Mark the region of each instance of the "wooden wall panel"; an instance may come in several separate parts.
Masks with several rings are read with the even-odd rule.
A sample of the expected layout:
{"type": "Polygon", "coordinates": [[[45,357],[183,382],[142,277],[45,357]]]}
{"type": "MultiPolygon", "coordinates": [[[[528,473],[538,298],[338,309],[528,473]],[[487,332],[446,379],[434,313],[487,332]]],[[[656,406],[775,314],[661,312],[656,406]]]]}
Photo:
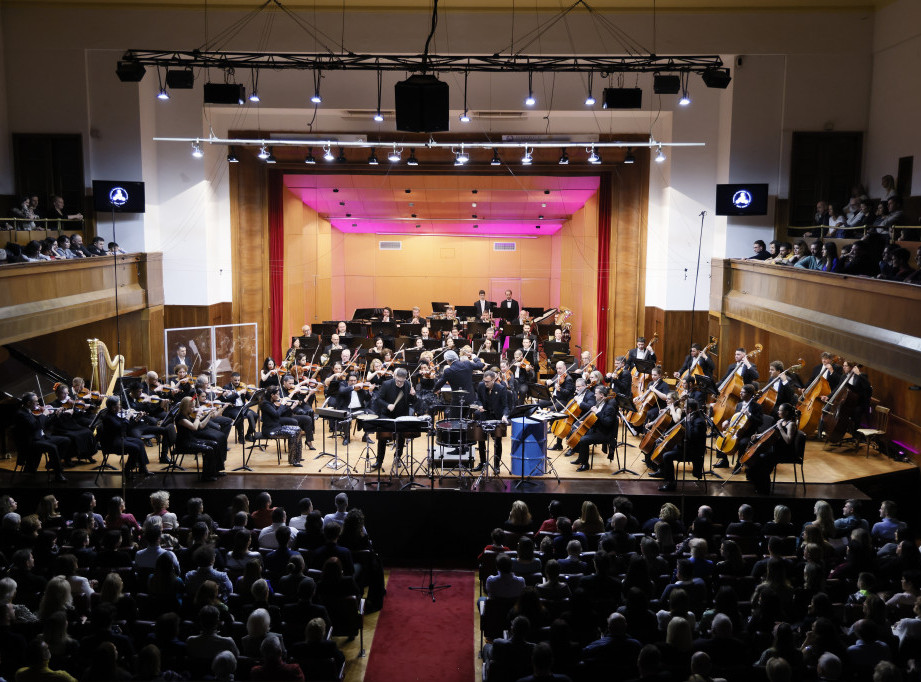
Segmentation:
{"type": "Polygon", "coordinates": [[[208,306],[182,306],[172,305],[164,306],[164,324],[167,329],[233,324],[233,304],[229,302],[222,302],[208,306]]]}
{"type": "MultiPolygon", "coordinates": [[[[644,335],[650,340],[656,330],[659,335],[659,340],[654,348],[667,377],[679,369],[688,353],[691,343],[695,342],[706,344],[708,337],[708,311],[667,311],[654,307],[647,307],[645,313],[644,335]]],[[[629,349],[621,349],[621,354],[629,349]]]]}

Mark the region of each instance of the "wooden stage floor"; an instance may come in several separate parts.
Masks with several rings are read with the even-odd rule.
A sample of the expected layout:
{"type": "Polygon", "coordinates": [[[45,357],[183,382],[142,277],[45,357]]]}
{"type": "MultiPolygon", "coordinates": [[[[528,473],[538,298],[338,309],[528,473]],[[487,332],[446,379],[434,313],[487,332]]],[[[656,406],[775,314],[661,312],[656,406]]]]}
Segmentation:
{"type": "MultiPolygon", "coordinates": [[[[455,469],[438,470],[432,478],[422,461],[427,442],[424,437],[416,440],[414,476],[410,477],[406,466],[391,476],[394,450],[389,446],[385,457],[382,478],[392,482],[384,490],[399,490],[412,480],[420,485],[412,487],[476,489],[493,491],[590,494],[665,495],[656,490],[661,481],[649,478],[635,437],[627,436],[626,462],[620,464],[636,473],[612,473],[618,468],[616,459],[612,463],[596,446],[593,468],[581,473],[558,451],[549,451],[560,481],[551,474],[531,477],[523,487],[519,477],[511,475],[511,437],[503,439],[502,475],[476,484],[476,473],[458,478],[455,469]]],[[[194,472],[194,459],[186,457],[187,471],[134,479],[128,486],[143,489],[165,487],[180,489],[270,489],[303,490],[336,489],[374,490],[378,474],[365,471],[365,447],[358,437],[353,437],[347,449],[339,443],[339,458],[348,459],[352,472],[351,480],[344,478],[345,468],[333,469],[329,465],[333,458],[318,455],[321,451],[335,452],[333,438],[321,441],[322,430],[318,430],[315,453],[304,448],[302,468],[289,466],[282,445],[282,464],[278,463],[275,443],[270,441],[264,451],[255,448],[248,462],[251,472],[234,471],[243,461],[244,445],[231,439],[226,464],[227,476],[214,483],[201,483],[194,472]]],[[[866,497],[859,489],[861,481],[896,474],[909,474],[918,469],[914,464],[896,462],[871,449],[867,458],[865,445],[828,447],[819,441],[807,442],[804,471],[807,485],[794,485],[793,465],[781,464],[777,471],[775,496],[802,498],[829,498],[866,497]]],[[[708,477],[701,483],[691,480],[679,484],[678,494],[693,496],[745,497],[755,495],[743,474],[730,477],[731,469],[717,469],[721,479],[708,477]]],[[[69,480],[65,487],[91,488],[97,485],[96,475],[89,464],[65,470],[69,480]]],[[[115,488],[122,486],[121,475],[108,473],[99,477],[98,487],[115,488]]],[[[16,476],[16,486],[35,487],[47,485],[44,475],[27,478],[16,476]]],[[[0,460],[0,482],[10,484],[13,460],[0,460]]],[[[148,449],[151,471],[160,471],[157,447],[148,449]]],[[[371,458],[376,456],[376,444],[371,447],[371,458]]]]}

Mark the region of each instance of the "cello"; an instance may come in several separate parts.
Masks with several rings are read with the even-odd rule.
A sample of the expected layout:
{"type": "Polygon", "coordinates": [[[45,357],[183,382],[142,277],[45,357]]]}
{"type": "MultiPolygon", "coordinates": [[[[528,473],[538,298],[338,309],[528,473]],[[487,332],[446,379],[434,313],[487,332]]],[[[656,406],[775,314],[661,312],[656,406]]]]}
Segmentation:
{"type": "Polygon", "coordinates": [[[822,422],[827,443],[839,443],[847,433],[855,409],[859,401],[859,394],[851,380],[860,375],[856,371],[860,365],[855,364],[850,369],[836,390],[829,398],[822,409],[822,422]]]}
{"type": "MultiPolygon", "coordinates": [[[[808,436],[815,434],[822,420],[823,397],[831,395],[831,389],[827,379],[824,375],[824,368],[803,392],[800,402],[801,406],[800,410],[801,414],[798,427],[802,431],[808,436]]],[[[832,360],[831,367],[840,362],[840,358],[836,356],[832,360]]]]}
{"type": "Polygon", "coordinates": [[[750,414],[744,410],[734,413],[728,426],[716,440],[716,448],[726,456],[733,455],[738,448],[740,438],[744,436],[751,427],[750,414]]]}
{"type": "MultiPolygon", "coordinates": [[[[720,424],[731,415],[733,414],[738,403],[741,392],[743,381],[739,373],[735,371],[720,384],[718,397],[713,407],[713,422],[720,424]]],[[[755,348],[747,354],[747,358],[751,360],[759,354],[763,349],[762,344],[755,344],[755,348]]]]}
{"type": "Polygon", "coordinates": [[[778,393],[775,387],[782,377],[790,372],[796,372],[800,370],[804,364],[804,360],[799,357],[797,364],[793,365],[779,373],[776,377],[772,378],[764,387],[755,394],[756,401],[761,405],[765,412],[771,412],[775,408],[778,393]]]}
{"type": "MultiPolygon", "coordinates": [[[[634,398],[636,398],[643,394],[646,389],[645,385],[649,378],[649,374],[645,373],[638,373],[634,366],[631,370],[632,377],[631,386],[631,391],[634,398]]],[[[646,350],[652,351],[658,339],[658,332],[656,331],[651,339],[646,346],[646,350]]],[[[629,357],[629,352],[624,356],[629,357]]]]}
{"type": "Polygon", "coordinates": [[[654,464],[658,466],[664,453],[674,448],[676,442],[684,437],[684,423],[687,417],[683,417],[677,424],[673,425],[657,443],[655,448],[650,456],[650,461],[654,464]]]}
{"type": "Polygon", "coordinates": [[[567,446],[572,449],[576,448],[584,435],[592,428],[597,421],[602,406],[616,394],[610,393],[589,410],[585,417],[577,421],[573,426],[566,442],[567,446]]]}
{"type": "Polygon", "coordinates": [[[658,396],[652,390],[651,384],[640,397],[633,399],[636,406],[636,411],[632,413],[627,417],[627,421],[635,427],[640,427],[645,423],[649,410],[657,401],[658,396]]]}
{"type": "Polygon", "coordinates": [[[566,417],[556,420],[551,427],[551,433],[561,440],[567,439],[571,433],[574,423],[581,415],[582,408],[576,397],[571,399],[564,409],[566,417]]]}
{"type": "Polygon", "coordinates": [[[674,420],[670,409],[667,406],[650,425],[640,442],[639,447],[644,454],[649,455],[654,451],[658,440],[673,424],[674,420]]]}

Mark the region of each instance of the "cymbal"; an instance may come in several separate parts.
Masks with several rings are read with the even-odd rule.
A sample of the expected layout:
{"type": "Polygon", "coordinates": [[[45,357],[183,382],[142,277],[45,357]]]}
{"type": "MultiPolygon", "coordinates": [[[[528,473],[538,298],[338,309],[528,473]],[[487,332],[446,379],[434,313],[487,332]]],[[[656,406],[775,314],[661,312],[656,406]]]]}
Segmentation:
{"type": "Polygon", "coordinates": [[[458,389],[454,390],[444,390],[440,391],[443,393],[460,394],[467,394],[470,392],[463,389],[458,389]]]}

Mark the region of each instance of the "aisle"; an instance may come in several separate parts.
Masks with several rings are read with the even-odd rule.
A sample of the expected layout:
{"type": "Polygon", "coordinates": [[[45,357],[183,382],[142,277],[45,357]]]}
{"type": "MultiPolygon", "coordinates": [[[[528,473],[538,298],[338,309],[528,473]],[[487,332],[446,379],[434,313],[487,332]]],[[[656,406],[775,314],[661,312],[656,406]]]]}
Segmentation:
{"type": "Polygon", "coordinates": [[[387,595],[378,621],[365,675],[365,682],[389,682],[393,680],[438,680],[442,682],[468,682],[474,678],[473,613],[470,606],[474,599],[474,573],[469,571],[436,571],[435,582],[441,584],[450,584],[451,588],[437,591],[435,602],[425,593],[408,588],[428,585],[429,573],[423,570],[393,569],[387,585],[387,595]]]}

